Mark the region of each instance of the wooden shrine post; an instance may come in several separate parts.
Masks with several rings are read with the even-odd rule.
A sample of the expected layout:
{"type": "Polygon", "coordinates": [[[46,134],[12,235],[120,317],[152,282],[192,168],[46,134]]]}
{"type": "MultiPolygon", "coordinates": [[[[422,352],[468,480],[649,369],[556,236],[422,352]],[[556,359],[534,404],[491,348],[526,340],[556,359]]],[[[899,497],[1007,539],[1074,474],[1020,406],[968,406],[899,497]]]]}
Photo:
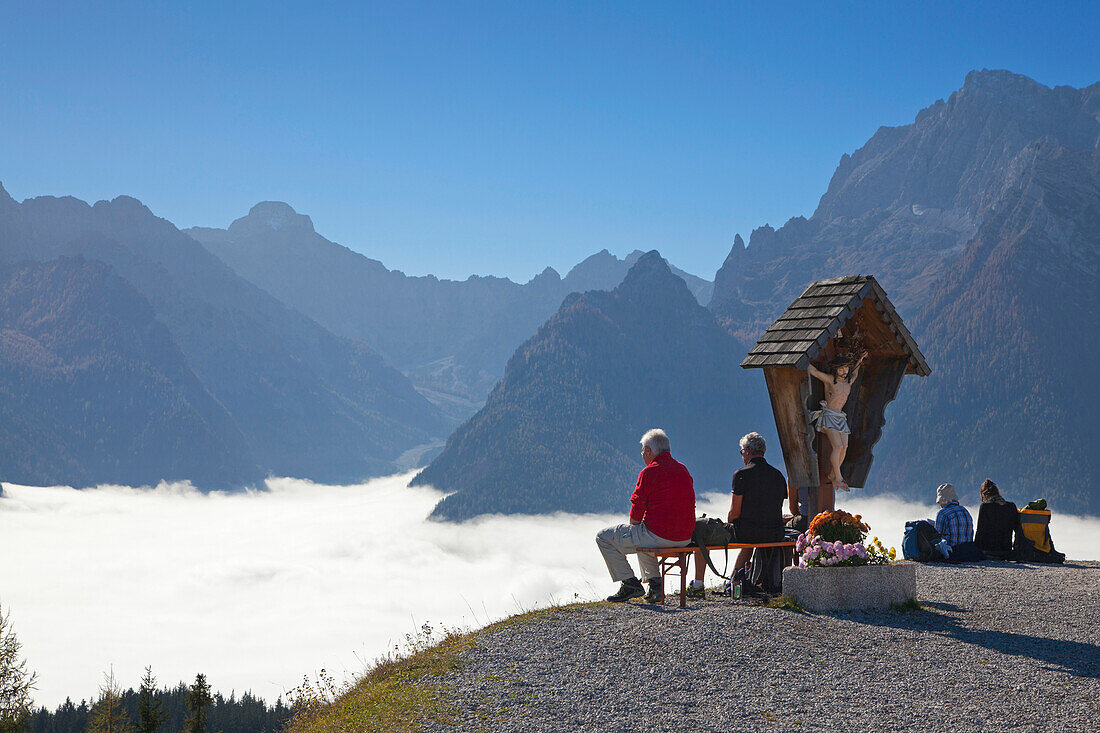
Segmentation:
{"type": "Polygon", "coordinates": [[[825,363],[838,356],[857,358],[861,351],[867,355],[844,409],[851,434],[841,474],[850,487],[864,487],[873,459],[872,448],[880,439],[886,405],[894,399],[904,374],[930,375],[930,370],[914,340],[873,276],[855,276],[818,281],[810,285],[763,334],[741,364],[742,368],[763,368],[790,487],[808,487],[810,516],[835,508],[835,489],[828,478],[828,451],[821,448],[826,438],[818,434],[810,416],[823,398],[823,386],[808,374],[809,363],[825,363]]]}

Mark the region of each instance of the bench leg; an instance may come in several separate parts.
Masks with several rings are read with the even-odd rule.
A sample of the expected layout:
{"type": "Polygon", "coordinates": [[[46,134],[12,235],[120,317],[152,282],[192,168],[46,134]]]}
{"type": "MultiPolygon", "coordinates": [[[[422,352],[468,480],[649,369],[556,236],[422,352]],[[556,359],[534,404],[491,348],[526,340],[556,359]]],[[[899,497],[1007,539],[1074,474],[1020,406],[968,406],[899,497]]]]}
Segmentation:
{"type": "Polygon", "coordinates": [[[677,564],[680,570],[680,608],[686,608],[686,582],[688,565],[687,556],[686,554],[681,554],[678,558],[677,564]]]}
{"type": "Polygon", "coordinates": [[[659,558],[659,566],[661,582],[661,589],[658,601],[659,605],[664,603],[664,590],[666,574],[667,571],[670,566],[669,565],[666,558],[659,558]]]}

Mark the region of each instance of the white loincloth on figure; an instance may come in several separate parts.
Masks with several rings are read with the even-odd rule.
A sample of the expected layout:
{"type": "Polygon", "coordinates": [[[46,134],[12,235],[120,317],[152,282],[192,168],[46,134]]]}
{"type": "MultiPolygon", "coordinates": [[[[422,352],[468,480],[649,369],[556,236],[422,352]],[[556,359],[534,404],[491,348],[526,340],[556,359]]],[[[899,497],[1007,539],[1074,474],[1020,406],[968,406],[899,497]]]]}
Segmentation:
{"type": "Polygon", "coordinates": [[[812,423],[815,424],[818,432],[824,432],[828,430],[832,430],[847,434],[851,432],[847,424],[846,412],[831,409],[823,399],[820,403],[821,409],[810,413],[812,423]]]}

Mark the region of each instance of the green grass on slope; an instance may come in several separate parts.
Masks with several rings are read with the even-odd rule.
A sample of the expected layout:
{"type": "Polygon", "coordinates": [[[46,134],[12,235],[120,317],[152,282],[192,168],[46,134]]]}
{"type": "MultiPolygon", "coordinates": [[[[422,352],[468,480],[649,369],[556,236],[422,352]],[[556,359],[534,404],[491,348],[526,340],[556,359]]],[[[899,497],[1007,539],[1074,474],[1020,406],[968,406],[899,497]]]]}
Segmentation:
{"type": "Polygon", "coordinates": [[[471,633],[444,629],[443,639],[432,644],[433,629],[426,624],[416,636],[408,635],[406,652],[396,651],[381,660],[354,684],[341,689],[323,669],[315,682],[306,680],[289,694],[297,712],[288,725],[285,733],[353,732],[358,733],[399,733],[420,731],[422,723],[431,720],[446,722],[453,719],[456,712],[448,700],[447,688],[436,680],[457,666],[461,653],[475,645],[481,636],[513,624],[531,622],[556,612],[577,610],[597,603],[577,603],[520,613],[471,633]]]}

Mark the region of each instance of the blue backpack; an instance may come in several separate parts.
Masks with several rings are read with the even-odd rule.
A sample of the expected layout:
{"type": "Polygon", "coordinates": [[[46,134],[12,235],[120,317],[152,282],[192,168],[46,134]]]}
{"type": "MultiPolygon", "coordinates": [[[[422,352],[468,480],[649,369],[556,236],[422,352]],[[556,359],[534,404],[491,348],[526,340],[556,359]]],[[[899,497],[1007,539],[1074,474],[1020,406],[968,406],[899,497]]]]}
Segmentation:
{"type": "Polygon", "coordinates": [[[929,522],[922,520],[906,522],[902,543],[902,554],[904,559],[925,562],[944,559],[943,553],[938,547],[943,540],[942,536],[929,522]]]}

